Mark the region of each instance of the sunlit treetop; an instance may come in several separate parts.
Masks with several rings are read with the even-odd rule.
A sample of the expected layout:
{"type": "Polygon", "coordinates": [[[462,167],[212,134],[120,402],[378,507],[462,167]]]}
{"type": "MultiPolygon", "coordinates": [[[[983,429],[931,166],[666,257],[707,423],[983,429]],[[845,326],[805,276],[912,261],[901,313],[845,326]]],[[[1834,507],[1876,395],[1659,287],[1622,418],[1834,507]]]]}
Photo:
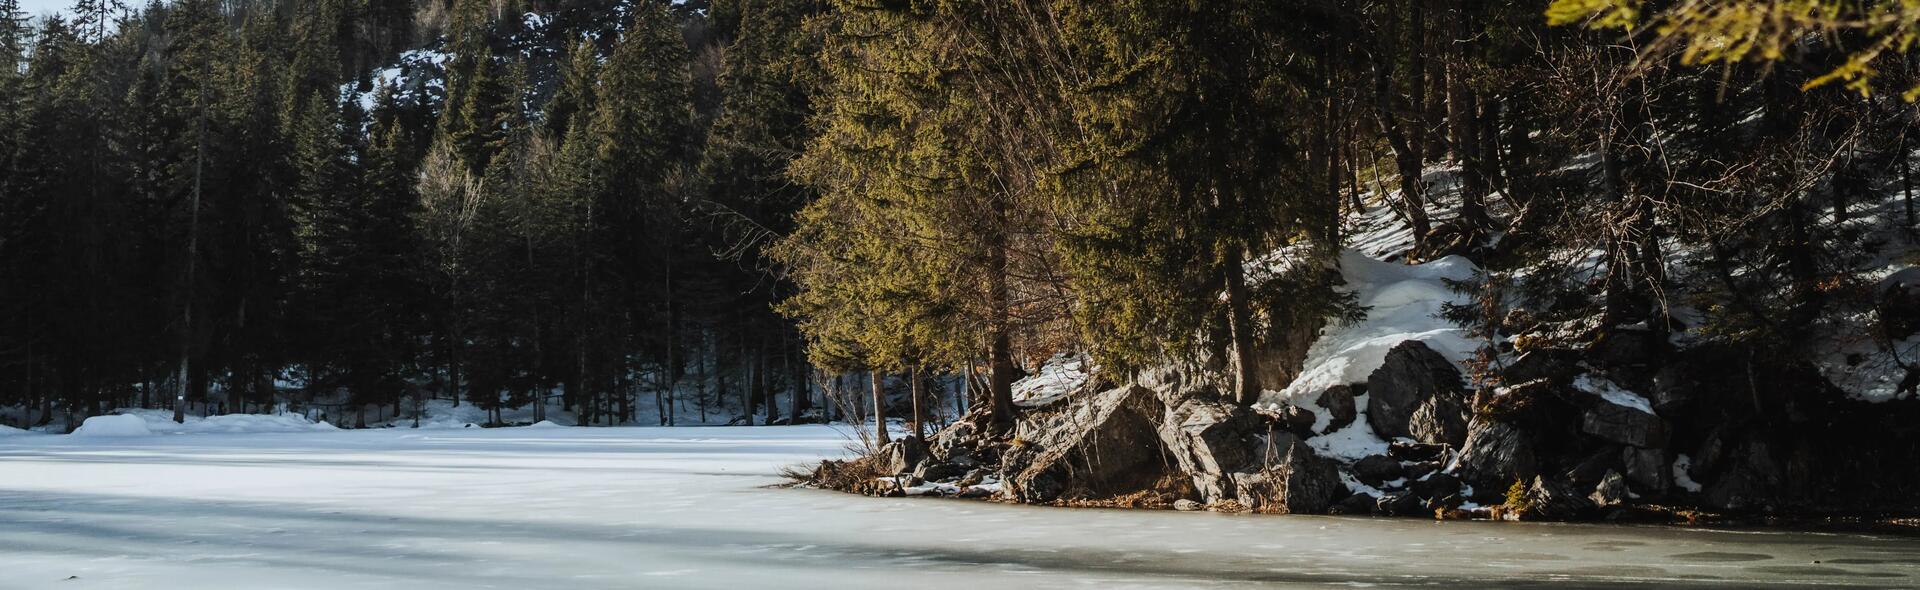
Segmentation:
{"type": "MultiPolygon", "coordinates": [[[[1866,44],[1850,51],[1841,65],[1802,84],[1807,89],[1838,83],[1865,96],[1875,91],[1874,79],[1886,61],[1910,50],[1920,38],[1920,0],[1681,0],[1666,8],[1650,7],[1645,0],[1553,0],[1545,13],[1551,25],[1580,25],[1596,29],[1615,29],[1647,34],[1651,40],[1646,55],[1677,55],[1686,65],[1775,61],[1787,56],[1795,44],[1811,37],[1836,37],[1843,34],[1859,34],[1866,44]]],[[[1910,102],[1920,97],[1920,85],[1905,90],[1901,96],[1910,102]]]]}

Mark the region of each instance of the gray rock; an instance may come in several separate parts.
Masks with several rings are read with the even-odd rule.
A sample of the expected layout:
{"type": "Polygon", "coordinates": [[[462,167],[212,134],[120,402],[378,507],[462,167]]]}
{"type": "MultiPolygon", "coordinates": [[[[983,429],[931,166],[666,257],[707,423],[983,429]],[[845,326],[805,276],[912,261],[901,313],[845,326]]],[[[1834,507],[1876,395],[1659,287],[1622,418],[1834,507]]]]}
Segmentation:
{"type": "Polygon", "coordinates": [[[878,466],[881,473],[892,475],[910,473],[926,459],[928,455],[926,444],[918,438],[909,436],[883,446],[878,453],[879,461],[878,466]]]}
{"type": "Polygon", "coordinates": [[[1683,362],[1665,365],[1655,373],[1649,398],[1656,412],[1665,415],[1677,415],[1694,397],[1699,385],[1693,373],[1695,369],[1692,364],[1683,362]]]}
{"type": "Polygon", "coordinates": [[[1404,462],[1419,462],[1440,460],[1448,449],[1443,445],[1394,441],[1389,443],[1389,456],[1404,462]]]}
{"type": "Polygon", "coordinates": [[[1589,499],[1596,507],[1613,507],[1623,504],[1628,498],[1628,487],[1625,478],[1616,471],[1609,470],[1602,477],[1593,492],[1589,495],[1589,499]]]}
{"type": "Polygon", "coordinates": [[[1527,510],[1523,518],[1555,520],[1565,520],[1579,517],[1593,508],[1593,502],[1575,486],[1562,479],[1548,479],[1536,476],[1528,490],[1528,501],[1527,510]]]}
{"type": "Polygon", "coordinates": [[[1360,493],[1350,495],[1333,506],[1329,508],[1329,513],[1339,515],[1361,515],[1370,514],[1375,510],[1376,502],[1374,497],[1360,493]]]}
{"type": "Polygon", "coordinates": [[[1396,516],[1415,516],[1423,514],[1426,510],[1426,504],[1423,499],[1409,492],[1394,492],[1382,495],[1376,500],[1375,511],[1381,514],[1396,516]]]}
{"type": "Polygon", "coordinates": [[[1619,448],[1615,446],[1608,446],[1593,451],[1573,466],[1565,471],[1564,477],[1578,486],[1588,486],[1597,484],[1607,472],[1616,470],[1620,467],[1621,454],[1619,448]]]}
{"type": "Polygon", "coordinates": [[[1369,400],[1368,419],[1376,434],[1386,439],[1411,436],[1407,421],[1427,398],[1442,396],[1457,399],[1463,397],[1460,373],[1452,363],[1419,341],[1408,340],[1393,347],[1386,355],[1384,364],[1369,376],[1367,386],[1369,400]]]}
{"type": "Polygon", "coordinates": [[[934,460],[923,460],[913,471],[913,477],[924,481],[947,482],[962,477],[967,473],[967,469],[954,463],[934,460]]]}
{"type": "Polygon", "coordinates": [[[1403,463],[1404,476],[1410,480],[1419,480],[1425,478],[1429,475],[1438,472],[1442,466],[1438,461],[1417,461],[1411,462],[1403,463]]]}
{"type": "Polygon", "coordinates": [[[1193,500],[1184,498],[1176,501],[1173,505],[1175,510],[1188,512],[1201,511],[1205,509],[1205,505],[1193,500]]]}
{"type": "Polygon", "coordinates": [[[1354,422],[1357,416],[1357,412],[1354,398],[1364,392],[1364,385],[1338,385],[1329,388],[1321,393],[1315,404],[1328,411],[1331,416],[1331,421],[1323,432],[1336,432],[1346,427],[1354,422]],[[1356,393],[1356,389],[1362,390],[1356,393]]]}
{"type": "Polygon", "coordinates": [[[1005,490],[1011,498],[1024,502],[1047,502],[1057,499],[1069,489],[1079,489],[1098,496],[1144,486],[1139,480],[1161,470],[1165,454],[1158,438],[1158,426],[1165,410],[1155,392],[1136,386],[1105,391],[1061,407],[1056,413],[1023,423],[1020,431],[1034,433],[1022,449],[1011,450],[1003,460],[1005,490]]]}
{"type": "Polygon", "coordinates": [[[1643,449],[1635,447],[1627,447],[1622,450],[1621,462],[1627,481],[1640,491],[1642,495],[1653,496],[1665,494],[1672,487],[1672,474],[1670,464],[1665,451],[1661,449],[1643,449]]]}
{"type": "Polygon", "coordinates": [[[1572,378],[1580,372],[1578,364],[1580,352],[1576,350],[1557,348],[1543,348],[1526,351],[1505,367],[1502,377],[1504,383],[1514,384],[1543,379],[1558,381],[1572,378]]]}
{"type": "Polygon", "coordinates": [[[1333,461],[1316,455],[1311,448],[1297,440],[1290,440],[1284,447],[1276,446],[1276,454],[1281,457],[1270,466],[1258,472],[1230,474],[1239,494],[1238,501],[1254,511],[1285,514],[1311,514],[1324,513],[1335,501],[1352,493],[1340,479],[1337,465],[1333,461]]]}
{"type": "Polygon", "coordinates": [[[1288,432],[1300,437],[1310,437],[1314,435],[1313,427],[1317,420],[1317,416],[1310,411],[1300,407],[1291,405],[1284,405],[1279,412],[1279,425],[1288,432]]]}
{"type": "MultiPolygon", "coordinates": [[[[1703,502],[1710,507],[1721,510],[1748,510],[1772,506],[1778,496],[1783,479],[1780,468],[1767,444],[1758,436],[1749,436],[1736,453],[1730,454],[1722,471],[1705,484],[1702,496],[1703,502]]],[[[1694,471],[1697,480],[1701,471],[1694,471]]]]}
{"type": "Polygon", "coordinates": [[[1388,481],[1399,479],[1404,475],[1400,462],[1384,455],[1371,455],[1353,463],[1352,470],[1354,476],[1362,482],[1377,487],[1388,481]]]}
{"type": "Polygon", "coordinates": [[[1463,445],[1467,434],[1468,413],[1463,403],[1452,397],[1442,395],[1428,398],[1421,403],[1409,419],[1408,426],[1409,433],[1414,439],[1424,443],[1446,445],[1456,449],[1463,445]]]}
{"type": "Polygon", "coordinates": [[[1465,500],[1461,495],[1465,485],[1456,477],[1445,473],[1435,473],[1425,478],[1413,481],[1408,486],[1408,491],[1432,504],[1456,506],[1465,500]]]}
{"type": "MultiPolygon", "coordinates": [[[[1188,397],[1169,409],[1160,423],[1157,436],[1182,473],[1188,474],[1205,503],[1238,497],[1229,473],[1256,470],[1264,463],[1267,427],[1257,415],[1234,404],[1198,397],[1188,397]]],[[[1281,431],[1275,437],[1287,439],[1276,444],[1290,444],[1294,437],[1281,431]]]]}
{"type": "Polygon", "coordinates": [[[1457,475],[1474,488],[1476,497],[1496,501],[1514,482],[1530,480],[1538,475],[1537,455],[1533,444],[1522,430],[1501,420],[1476,419],[1470,427],[1466,443],[1457,461],[1458,466],[1457,475]]]}
{"type": "Polygon", "coordinates": [[[1659,417],[1638,409],[1603,401],[1591,404],[1583,413],[1581,427],[1582,431],[1608,441],[1643,448],[1663,448],[1667,441],[1667,429],[1659,417]]]}

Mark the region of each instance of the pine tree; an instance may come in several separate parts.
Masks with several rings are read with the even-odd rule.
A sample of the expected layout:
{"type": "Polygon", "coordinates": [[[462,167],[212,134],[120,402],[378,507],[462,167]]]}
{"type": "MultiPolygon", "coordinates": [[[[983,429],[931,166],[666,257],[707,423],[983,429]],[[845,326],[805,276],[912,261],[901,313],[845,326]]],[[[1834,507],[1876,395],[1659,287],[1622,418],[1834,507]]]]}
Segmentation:
{"type": "MultiPolygon", "coordinates": [[[[1260,383],[1252,363],[1259,331],[1247,269],[1252,259],[1284,245],[1323,237],[1327,191],[1316,188],[1322,180],[1310,171],[1299,132],[1289,127],[1288,106],[1307,102],[1283,69],[1289,61],[1281,10],[1264,2],[1226,2],[1191,4],[1129,2],[1061,7],[1064,44],[1089,68],[1089,77],[1068,96],[1085,136],[1079,140],[1063,197],[1081,213],[1066,243],[1067,263],[1087,307],[1076,314],[1108,367],[1136,367],[1198,349],[1206,333],[1225,333],[1212,348],[1231,362],[1232,398],[1245,405],[1255,402],[1267,384],[1260,383]]],[[[1312,244],[1313,257],[1330,257],[1333,244],[1312,244]]]]}

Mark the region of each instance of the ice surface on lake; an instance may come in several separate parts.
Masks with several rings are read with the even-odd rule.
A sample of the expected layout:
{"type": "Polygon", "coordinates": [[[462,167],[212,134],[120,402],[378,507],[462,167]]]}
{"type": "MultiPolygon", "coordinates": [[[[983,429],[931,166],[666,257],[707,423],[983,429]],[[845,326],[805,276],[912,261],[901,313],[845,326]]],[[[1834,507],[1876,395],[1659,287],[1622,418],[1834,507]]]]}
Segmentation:
{"type": "Polygon", "coordinates": [[[1017,588],[1322,587],[1351,585],[1475,587],[1554,583],[1588,586],[1628,583],[1708,587],[1812,585],[1907,586],[1920,582],[1920,540],[1876,536],[1656,528],[1035,508],[956,500],[864,498],[829,492],[769,488],[779,468],[843,453],[849,433],[832,427],[579,428],[343,431],[260,434],[197,433],[121,438],[34,435],[0,440],[0,589],[367,588],[1017,588]]]}

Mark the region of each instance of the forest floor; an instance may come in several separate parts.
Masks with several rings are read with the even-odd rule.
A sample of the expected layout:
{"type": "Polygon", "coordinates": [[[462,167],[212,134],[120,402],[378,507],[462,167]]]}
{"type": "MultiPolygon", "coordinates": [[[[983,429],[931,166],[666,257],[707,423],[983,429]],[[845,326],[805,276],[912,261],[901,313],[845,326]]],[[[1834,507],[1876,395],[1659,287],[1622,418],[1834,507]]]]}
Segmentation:
{"type": "Polygon", "coordinates": [[[866,498],[830,492],[778,488],[780,468],[845,454],[850,433],[831,426],[776,427],[401,429],[254,434],[162,434],[130,438],[24,434],[0,439],[0,588],[783,588],[1302,587],[1386,585],[1609,587],[1614,585],[1783,587],[1804,585],[1902,587],[1920,584],[1920,539],[1884,535],[1677,528],[1034,508],[977,502],[866,498]]]}

